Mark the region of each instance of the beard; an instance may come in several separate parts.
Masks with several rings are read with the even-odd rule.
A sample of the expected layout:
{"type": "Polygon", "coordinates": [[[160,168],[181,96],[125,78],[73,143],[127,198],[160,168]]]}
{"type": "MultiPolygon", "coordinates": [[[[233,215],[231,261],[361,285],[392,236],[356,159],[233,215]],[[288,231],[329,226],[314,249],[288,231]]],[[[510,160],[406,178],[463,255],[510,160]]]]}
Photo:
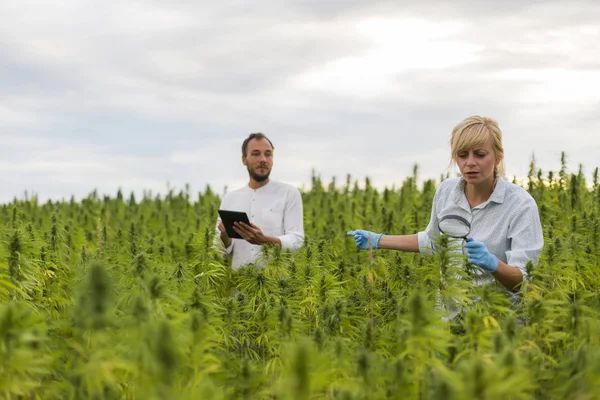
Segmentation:
{"type": "Polygon", "coordinates": [[[260,174],[255,170],[248,167],[247,169],[250,177],[255,181],[258,182],[262,182],[266,181],[269,177],[271,171],[269,170],[264,174],[260,174]]]}

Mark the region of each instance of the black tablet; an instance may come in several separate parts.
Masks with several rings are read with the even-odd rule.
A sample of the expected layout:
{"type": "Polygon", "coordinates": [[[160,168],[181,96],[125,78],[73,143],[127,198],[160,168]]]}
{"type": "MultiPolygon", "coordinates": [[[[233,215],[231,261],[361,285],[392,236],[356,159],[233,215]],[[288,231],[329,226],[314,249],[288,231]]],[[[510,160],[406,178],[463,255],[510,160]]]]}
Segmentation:
{"type": "Polygon", "coordinates": [[[238,221],[243,222],[250,225],[250,222],[246,213],[237,211],[223,210],[218,210],[219,215],[229,237],[241,239],[242,237],[238,233],[233,230],[233,226],[234,222],[238,221]]]}

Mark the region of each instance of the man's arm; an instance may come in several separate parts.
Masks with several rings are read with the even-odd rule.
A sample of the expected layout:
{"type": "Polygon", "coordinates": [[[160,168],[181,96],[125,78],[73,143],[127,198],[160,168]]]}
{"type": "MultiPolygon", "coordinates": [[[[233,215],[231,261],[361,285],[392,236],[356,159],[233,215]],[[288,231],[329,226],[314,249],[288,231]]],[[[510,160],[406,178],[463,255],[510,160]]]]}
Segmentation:
{"type": "Polygon", "coordinates": [[[217,226],[219,234],[220,239],[225,248],[227,248],[231,246],[233,242],[232,238],[229,237],[223,224],[220,220],[217,226]]]}
{"type": "Polygon", "coordinates": [[[280,242],[283,249],[297,250],[301,248],[304,242],[303,206],[302,199],[300,192],[297,188],[294,188],[289,192],[284,211],[283,220],[284,234],[277,237],[280,242]]]}
{"type": "Polygon", "coordinates": [[[288,195],[283,212],[281,216],[283,225],[284,234],[279,236],[266,236],[259,227],[253,224],[248,225],[242,222],[234,222],[234,230],[248,242],[255,245],[272,244],[279,245],[284,249],[296,250],[302,246],[304,240],[303,213],[302,199],[299,190],[295,188],[288,195]]]}
{"type": "Polygon", "coordinates": [[[233,227],[233,229],[245,240],[252,244],[257,245],[272,244],[281,245],[281,240],[277,237],[273,237],[265,235],[259,227],[252,223],[249,225],[243,222],[239,222],[235,221],[233,227]]]}
{"type": "MultiPolygon", "coordinates": [[[[225,228],[220,218],[221,217],[217,217],[217,222],[215,228],[216,232],[213,243],[213,246],[218,249],[225,252],[226,254],[230,254],[233,252],[235,241],[227,235],[225,228]]],[[[219,208],[222,209],[226,207],[224,207],[225,201],[225,196],[222,200],[219,208]]]]}

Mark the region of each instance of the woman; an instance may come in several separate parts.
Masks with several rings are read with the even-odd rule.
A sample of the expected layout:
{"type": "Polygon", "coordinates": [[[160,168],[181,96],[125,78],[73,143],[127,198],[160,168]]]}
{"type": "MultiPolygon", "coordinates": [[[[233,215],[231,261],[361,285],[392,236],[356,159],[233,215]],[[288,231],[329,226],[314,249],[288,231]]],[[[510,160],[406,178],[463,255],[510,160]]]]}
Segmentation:
{"type": "Polygon", "coordinates": [[[359,248],[393,249],[431,254],[433,245],[440,234],[439,223],[444,216],[457,215],[470,222],[471,230],[465,246],[469,261],[482,269],[484,282],[495,279],[510,290],[516,289],[526,276],[526,266],[529,261],[537,263],[543,244],[543,235],[536,202],[524,189],[503,179],[504,171],[504,155],[501,130],[494,119],[471,115],[454,128],[451,137],[451,157],[460,170],[462,177],[445,179],[439,186],[434,197],[430,221],[425,231],[412,235],[392,236],[361,230],[349,231],[348,236],[353,236],[359,248]]]}

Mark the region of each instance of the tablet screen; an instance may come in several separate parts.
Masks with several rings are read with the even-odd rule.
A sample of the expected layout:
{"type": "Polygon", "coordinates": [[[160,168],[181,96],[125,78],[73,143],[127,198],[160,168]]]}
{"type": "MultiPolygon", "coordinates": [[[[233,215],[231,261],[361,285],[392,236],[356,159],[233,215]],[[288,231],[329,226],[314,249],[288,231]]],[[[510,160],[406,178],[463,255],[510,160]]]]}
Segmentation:
{"type": "Polygon", "coordinates": [[[219,215],[227,233],[230,238],[235,238],[242,239],[242,237],[233,230],[233,226],[234,222],[239,221],[244,222],[250,226],[250,222],[246,213],[245,212],[225,210],[218,210],[219,215]]]}

